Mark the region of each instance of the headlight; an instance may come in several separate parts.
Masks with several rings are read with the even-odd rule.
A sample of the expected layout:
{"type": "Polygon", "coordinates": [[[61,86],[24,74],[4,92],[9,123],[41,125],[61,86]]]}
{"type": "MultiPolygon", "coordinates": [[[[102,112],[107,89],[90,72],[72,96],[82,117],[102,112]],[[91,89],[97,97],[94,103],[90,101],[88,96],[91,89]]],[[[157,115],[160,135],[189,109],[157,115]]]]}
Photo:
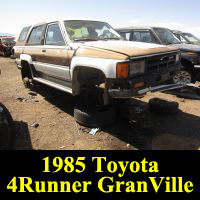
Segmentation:
{"type": "Polygon", "coordinates": [[[145,72],[145,61],[132,61],[134,62],[130,63],[130,75],[140,74],[145,72]]]}

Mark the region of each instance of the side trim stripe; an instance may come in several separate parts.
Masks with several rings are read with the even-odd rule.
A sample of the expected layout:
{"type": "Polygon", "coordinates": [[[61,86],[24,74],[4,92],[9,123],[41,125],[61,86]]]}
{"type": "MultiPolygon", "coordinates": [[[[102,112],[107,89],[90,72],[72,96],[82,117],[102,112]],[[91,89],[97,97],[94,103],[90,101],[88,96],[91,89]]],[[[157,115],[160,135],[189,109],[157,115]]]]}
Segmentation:
{"type": "Polygon", "coordinates": [[[62,86],[58,84],[50,82],[50,81],[45,80],[41,78],[38,78],[34,77],[33,80],[37,81],[44,84],[57,89],[68,93],[72,94],[72,89],[67,87],[62,86]]]}

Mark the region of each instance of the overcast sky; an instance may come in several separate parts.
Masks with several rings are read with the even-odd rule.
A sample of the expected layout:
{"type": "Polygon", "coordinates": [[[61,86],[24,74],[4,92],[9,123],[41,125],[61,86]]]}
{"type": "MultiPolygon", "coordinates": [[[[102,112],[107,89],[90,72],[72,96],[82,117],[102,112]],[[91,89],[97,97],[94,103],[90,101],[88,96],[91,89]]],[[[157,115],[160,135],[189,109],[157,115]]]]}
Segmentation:
{"type": "Polygon", "coordinates": [[[192,0],[188,1],[184,0],[178,0],[174,1],[170,0],[130,0],[8,0],[10,1],[0,0],[1,5],[0,18],[0,32],[18,34],[22,27],[34,23],[44,21],[49,18],[64,17],[96,19],[109,22],[114,27],[119,27],[135,25],[150,25],[167,27],[173,29],[177,29],[194,33],[200,38],[200,1],[196,0],[192,0]]]}

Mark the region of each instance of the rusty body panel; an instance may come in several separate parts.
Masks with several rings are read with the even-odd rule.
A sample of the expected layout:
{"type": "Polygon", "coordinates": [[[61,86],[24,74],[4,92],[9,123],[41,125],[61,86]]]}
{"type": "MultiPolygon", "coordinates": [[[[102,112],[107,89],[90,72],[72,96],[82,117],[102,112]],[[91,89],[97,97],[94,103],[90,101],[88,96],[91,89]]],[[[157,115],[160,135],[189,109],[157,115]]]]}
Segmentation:
{"type": "Polygon", "coordinates": [[[101,58],[113,59],[126,60],[128,59],[128,56],[126,55],[115,52],[107,51],[109,50],[100,49],[92,47],[88,47],[84,46],[86,47],[82,47],[77,50],[76,55],[77,56],[84,57],[82,56],[86,57],[101,58]]]}
{"type": "Polygon", "coordinates": [[[103,47],[99,48],[89,47],[91,46],[87,47],[82,47],[77,51],[76,56],[97,57],[96,58],[116,59],[128,60],[130,56],[131,57],[135,57],[151,55],[156,54],[169,52],[176,51],[177,49],[173,47],[165,47],[148,49],[138,48],[134,48],[130,50],[124,48],[123,50],[118,48],[109,48],[109,50],[105,47],[104,49],[103,47]]]}
{"type": "Polygon", "coordinates": [[[84,48],[86,46],[87,49],[91,48],[90,51],[91,51],[93,47],[94,52],[95,50],[95,53],[89,52],[94,55],[97,54],[96,56],[98,56],[102,55],[103,51],[104,51],[106,55],[109,51],[109,56],[111,56],[111,58],[115,58],[116,54],[120,54],[120,56],[129,57],[135,57],[148,55],[162,53],[173,51],[176,51],[177,49],[178,48],[158,45],[150,45],[142,43],[138,43],[137,46],[134,42],[122,41],[111,41],[111,42],[104,43],[106,42],[96,42],[87,44],[87,46],[85,45],[84,44],[82,48],[84,48]]]}
{"type": "Polygon", "coordinates": [[[27,54],[32,56],[32,61],[34,62],[38,62],[50,64],[60,65],[65,66],[69,66],[71,57],[70,57],[71,55],[66,48],[58,48],[44,47],[31,47],[27,46],[24,50],[23,54],[27,54]]]}

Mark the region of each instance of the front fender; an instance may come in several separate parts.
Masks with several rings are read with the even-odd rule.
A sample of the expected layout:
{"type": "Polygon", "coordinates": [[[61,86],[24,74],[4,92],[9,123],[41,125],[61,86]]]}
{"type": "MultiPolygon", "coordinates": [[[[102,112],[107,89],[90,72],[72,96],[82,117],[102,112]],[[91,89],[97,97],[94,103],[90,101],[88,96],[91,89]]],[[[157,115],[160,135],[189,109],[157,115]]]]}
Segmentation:
{"type": "Polygon", "coordinates": [[[97,69],[103,72],[106,78],[116,78],[116,67],[117,63],[122,62],[124,62],[124,60],[105,59],[99,58],[81,57],[80,57],[74,57],[72,60],[70,70],[71,78],[73,78],[73,74],[76,67],[90,67],[96,69],[97,69]]]}
{"type": "Polygon", "coordinates": [[[21,54],[20,57],[20,61],[25,61],[29,63],[31,66],[32,62],[32,59],[30,55],[25,54],[21,54]]]}

